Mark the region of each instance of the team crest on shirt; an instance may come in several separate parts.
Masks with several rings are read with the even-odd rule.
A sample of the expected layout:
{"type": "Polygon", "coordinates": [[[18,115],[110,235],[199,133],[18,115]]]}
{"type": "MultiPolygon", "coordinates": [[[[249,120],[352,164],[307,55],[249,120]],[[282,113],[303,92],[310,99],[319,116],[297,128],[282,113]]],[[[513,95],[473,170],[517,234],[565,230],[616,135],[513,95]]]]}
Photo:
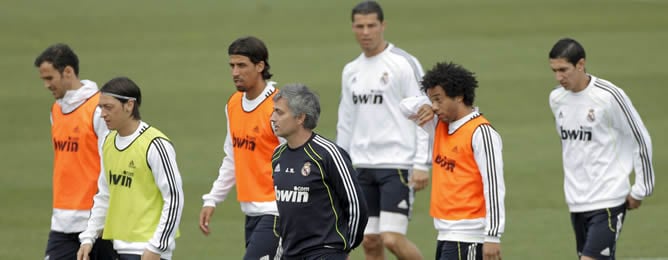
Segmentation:
{"type": "Polygon", "coordinates": [[[311,169],[311,162],[307,162],[309,161],[305,162],[301,170],[301,174],[304,176],[306,176],[310,175],[311,169]]]}
{"type": "Polygon", "coordinates": [[[386,72],[384,72],[380,80],[383,85],[387,85],[389,82],[389,74],[386,72]]]}
{"type": "Polygon", "coordinates": [[[588,115],[587,116],[587,120],[590,122],[594,122],[595,120],[595,116],[594,109],[589,109],[588,115]]]}

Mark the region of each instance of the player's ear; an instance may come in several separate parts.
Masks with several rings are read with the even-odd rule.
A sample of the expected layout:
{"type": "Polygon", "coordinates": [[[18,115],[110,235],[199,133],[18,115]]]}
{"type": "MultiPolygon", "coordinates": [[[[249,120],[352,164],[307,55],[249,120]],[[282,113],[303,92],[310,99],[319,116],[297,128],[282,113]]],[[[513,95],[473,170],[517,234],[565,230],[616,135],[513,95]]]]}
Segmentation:
{"type": "Polygon", "coordinates": [[[62,76],[68,79],[74,78],[75,75],[73,67],[72,67],[68,65],[68,66],[65,67],[62,74],[64,75],[62,76]]]}
{"type": "Polygon", "coordinates": [[[586,62],[584,58],[581,58],[576,64],[576,69],[579,71],[584,71],[585,69],[585,64],[586,62]]]}
{"type": "Polygon", "coordinates": [[[255,67],[256,67],[256,71],[259,73],[260,73],[264,70],[265,66],[265,62],[263,61],[261,61],[257,63],[255,67]]]}
{"type": "Polygon", "coordinates": [[[306,118],[306,114],[304,113],[303,113],[296,117],[298,124],[303,126],[306,118]]]}

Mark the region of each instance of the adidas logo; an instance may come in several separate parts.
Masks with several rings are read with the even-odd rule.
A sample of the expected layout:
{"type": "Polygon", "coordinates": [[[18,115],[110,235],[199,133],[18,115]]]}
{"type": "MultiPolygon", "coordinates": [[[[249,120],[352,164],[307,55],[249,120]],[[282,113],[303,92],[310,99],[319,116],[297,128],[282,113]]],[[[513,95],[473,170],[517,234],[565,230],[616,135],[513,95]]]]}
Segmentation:
{"type": "Polygon", "coordinates": [[[136,169],[135,164],[133,160],[131,160],[128,166],[128,167],[134,169],[135,167],[136,169]]]}
{"type": "Polygon", "coordinates": [[[452,150],[453,153],[458,153],[458,146],[455,146],[452,150]]]}
{"type": "Polygon", "coordinates": [[[558,118],[563,118],[563,113],[560,111],[558,118]]]}
{"type": "Polygon", "coordinates": [[[275,168],[274,167],[274,172],[280,172],[281,171],[280,164],[277,164],[275,168]]]}
{"type": "Polygon", "coordinates": [[[255,133],[259,133],[260,131],[258,126],[255,126],[253,129],[253,130],[255,133]]]}
{"type": "Polygon", "coordinates": [[[604,256],[610,256],[611,252],[610,253],[610,249],[611,248],[607,247],[599,253],[604,256]]]}
{"type": "Polygon", "coordinates": [[[258,259],[261,260],[270,260],[270,256],[268,255],[266,255],[260,258],[258,259]]]}
{"type": "Polygon", "coordinates": [[[79,133],[79,128],[77,125],[73,130],[74,133],[79,133]]]}
{"type": "Polygon", "coordinates": [[[402,200],[397,206],[398,208],[403,209],[408,209],[408,204],[406,200],[402,200]]]}

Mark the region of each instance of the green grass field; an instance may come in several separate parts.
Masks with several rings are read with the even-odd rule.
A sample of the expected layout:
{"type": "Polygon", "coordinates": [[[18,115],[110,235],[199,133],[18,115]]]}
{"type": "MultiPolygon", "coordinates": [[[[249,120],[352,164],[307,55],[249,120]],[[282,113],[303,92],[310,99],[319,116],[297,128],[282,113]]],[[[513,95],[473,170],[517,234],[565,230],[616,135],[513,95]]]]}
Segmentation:
{"type": "MultiPolygon", "coordinates": [[[[224,105],[233,88],[227,63],[226,49],[230,42],[240,36],[255,35],[267,42],[274,77],[279,83],[302,82],[317,90],[322,98],[323,114],[317,131],[330,138],[334,138],[341,68],[360,53],[350,27],[350,10],[356,1],[297,0],[163,1],[63,1],[7,0],[0,7],[0,72],[0,155],[3,171],[0,175],[0,259],[42,259],[48,233],[51,210],[51,149],[48,113],[53,100],[40,81],[32,60],[48,45],[59,41],[70,44],[79,55],[81,62],[80,76],[102,84],[114,76],[125,75],[136,81],[144,91],[143,119],[164,131],[175,143],[186,196],[186,202],[174,259],[240,259],[243,253],[243,219],[234,197],[218,206],[210,237],[204,237],[196,227],[203,193],[208,192],[223,156],[222,146],[225,134],[224,105]]],[[[666,84],[665,63],[668,59],[668,2],[661,0],[565,0],[561,1],[485,0],[388,0],[382,1],[387,21],[386,38],[418,58],[426,70],[438,61],[453,60],[476,72],[481,85],[476,103],[500,132],[504,141],[507,222],[502,244],[503,259],[575,259],[574,242],[568,212],[563,198],[560,147],[547,101],[548,93],[556,84],[548,65],[547,54],[553,43],[561,37],[570,36],[582,42],[588,53],[587,71],[616,83],[628,93],[652,135],[657,185],[654,196],[646,200],[640,210],[629,213],[618,247],[620,259],[668,259],[665,240],[668,235],[668,227],[659,222],[668,219],[668,193],[662,173],[668,170],[666,84]]],[[[422,251],[426,259],[434,259],[435,236],[428,210],[428,192],[419,192],[408,235],[422,251]]],[[[360,249],[350,259],[363,259],[360,249]]]]}

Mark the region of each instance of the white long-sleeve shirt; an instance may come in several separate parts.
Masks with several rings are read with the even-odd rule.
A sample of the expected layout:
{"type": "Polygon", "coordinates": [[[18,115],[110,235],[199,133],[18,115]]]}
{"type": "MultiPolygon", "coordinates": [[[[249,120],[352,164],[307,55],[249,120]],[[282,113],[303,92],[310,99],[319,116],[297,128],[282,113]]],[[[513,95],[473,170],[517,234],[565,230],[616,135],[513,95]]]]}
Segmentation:
{"type": "MultiPolygon", "coordinates": [[[[488,125],[482,125],[474,130],[471,142],[474,158],[481,176],[485,201],[486,214],[484,218],[474,219],[449,220],[434,218],[434,226],[438,233],[438,240],[473,242],[477,243],[490,242],[499,243],[505,228],[505,187],[502,150],[502,139],[496,130],[488,125]],[[496,180],[494,183],[489,180],[496,180]]],[[[423,105],[432,105],[426,96],[418,96],[404,99],[401,103],[401,111],[406,118],[414,116],[423,105]]],[[[476,107],[473,112],[455,121],[448,124],[448,134],[452,134],[467,122],[480,115],[476,107]]],[[[421,127],[428,133],[430,137],[434,137],[437,124],[439,119],[435,116],[433,120],[427,122],[421,127]]]]}
{"type": "Polygon", "coordinates": [[[628,97],[623,90],[608,81],[590,75],[590,82],[584,90],[574,93],[559,86],[550,93],[549,102],[555,119],[557,132],[561,139],[564,174],[564,188],[566,200],[571,212],[582,212],[618,206],[624,202],[627,195],[640,200],[652,194],[655,180],[652,162],[652,146],[650,136],[639,115],[628,97]],[[629,174],[635,170],[635,184],[630,186],[629,174]]]}
{"type": "MultiPolygon", "coordinates": [[[[52,213],[51,222],[51,230],[66,233],[79,233],[86,229],[87,222],[90,215],[90,210],[74,210],[54,208],[52,213]]],[[[62,113],[67,114],[73,111],[98,92],[98,87],[95,82],[88,80],[81,80],[83,86],[75,90],[68,90],[62,98],[55,101],[60,105],[62,113]]],[[[96,107],[93,115],[93,128],[98,138],[98,153],[101,159],[101,148],[104,138],[109,131],[104,121],[100,116],[101,112],[100,108],[96,107]]],[[[53,125],[53,118],[50,114],[50,121],[53,125]]]]}
{"type": "Polygon", "coordinates": [[[423,73],[422,67],[416,58],[391,44],[382,52],[372,57],[366,57],[363,53],[343,68],[342,79],[341,97],[339,105],[336,143],[350,154],[354,166],[362,168],[394,168],[427,170],[430,160],[429,141],[427,133],[404,117],[399,110],[399,104],[403,98],[412,96],[423,95],[419,86],[423,73]]]}
{"type": "MultiPolygon", "coordinates": [[[[113,240],[114,249],[120,254],[142,255],[145,249],[160,254],[162,259],[171,259],[172,253],[175,247],[175,238],[183,211],[183,196],[182,181],[176,160],[176,155],[173,145],[168,141],[161,138],[156,138],[150,143],[147,155],[147,162],[153,173],[154,180],[162,196],[164,204],[162,209],[161,218],[152,238],[145,242],[131,242],[119,240],[113,240]],[[165,241],[167,237],[167,251],[162,251],[158,249],[165,241]],[[173,178],[168,177],[173,174],[173,178]],[[175,209],[176,214],[172,214],[175,209]]],[[[94,198],[94,204],[86,230],[79,235],[80,240],[82,244],[93,243],[103,230],[109,203],[109,185],[105,174],[101,174],[98,181],[98,192],[94,198]]],[[[116,135],[115,146],[120,150],[127,148],[149,125],[142,121],[137,129],[131,135],[125,136],[116,135]]]]}
{"type": "MultiPolygon", "coordinates": [[[[228,109],[225,107],[227,131],[224,143],[224,151],[226,155],[223,159],[219,170],[219,174],[217,178],[213,183],[212,188],[209,193],[202,195],[203,206],[215,207],[217,203],[224,201],[227,197],[229,193],[236,183],[234,160],[233,143],[230,134],[228,109]]],[[[240,202],[241,209],[244,214],[248,216],[275,215],[278,216],[278,211],[275,200],[270,202],[240,202]]],[[[246,93],[243,94],[242,105],[244,111],[253,111],[272,93],[276,90],[274,81],[269,81],[262,92],[257,98],[250,100],[246,98],[246,93]]],[[[280,143],[284,143],[286,139],[276,137],[280,143]]]]}

